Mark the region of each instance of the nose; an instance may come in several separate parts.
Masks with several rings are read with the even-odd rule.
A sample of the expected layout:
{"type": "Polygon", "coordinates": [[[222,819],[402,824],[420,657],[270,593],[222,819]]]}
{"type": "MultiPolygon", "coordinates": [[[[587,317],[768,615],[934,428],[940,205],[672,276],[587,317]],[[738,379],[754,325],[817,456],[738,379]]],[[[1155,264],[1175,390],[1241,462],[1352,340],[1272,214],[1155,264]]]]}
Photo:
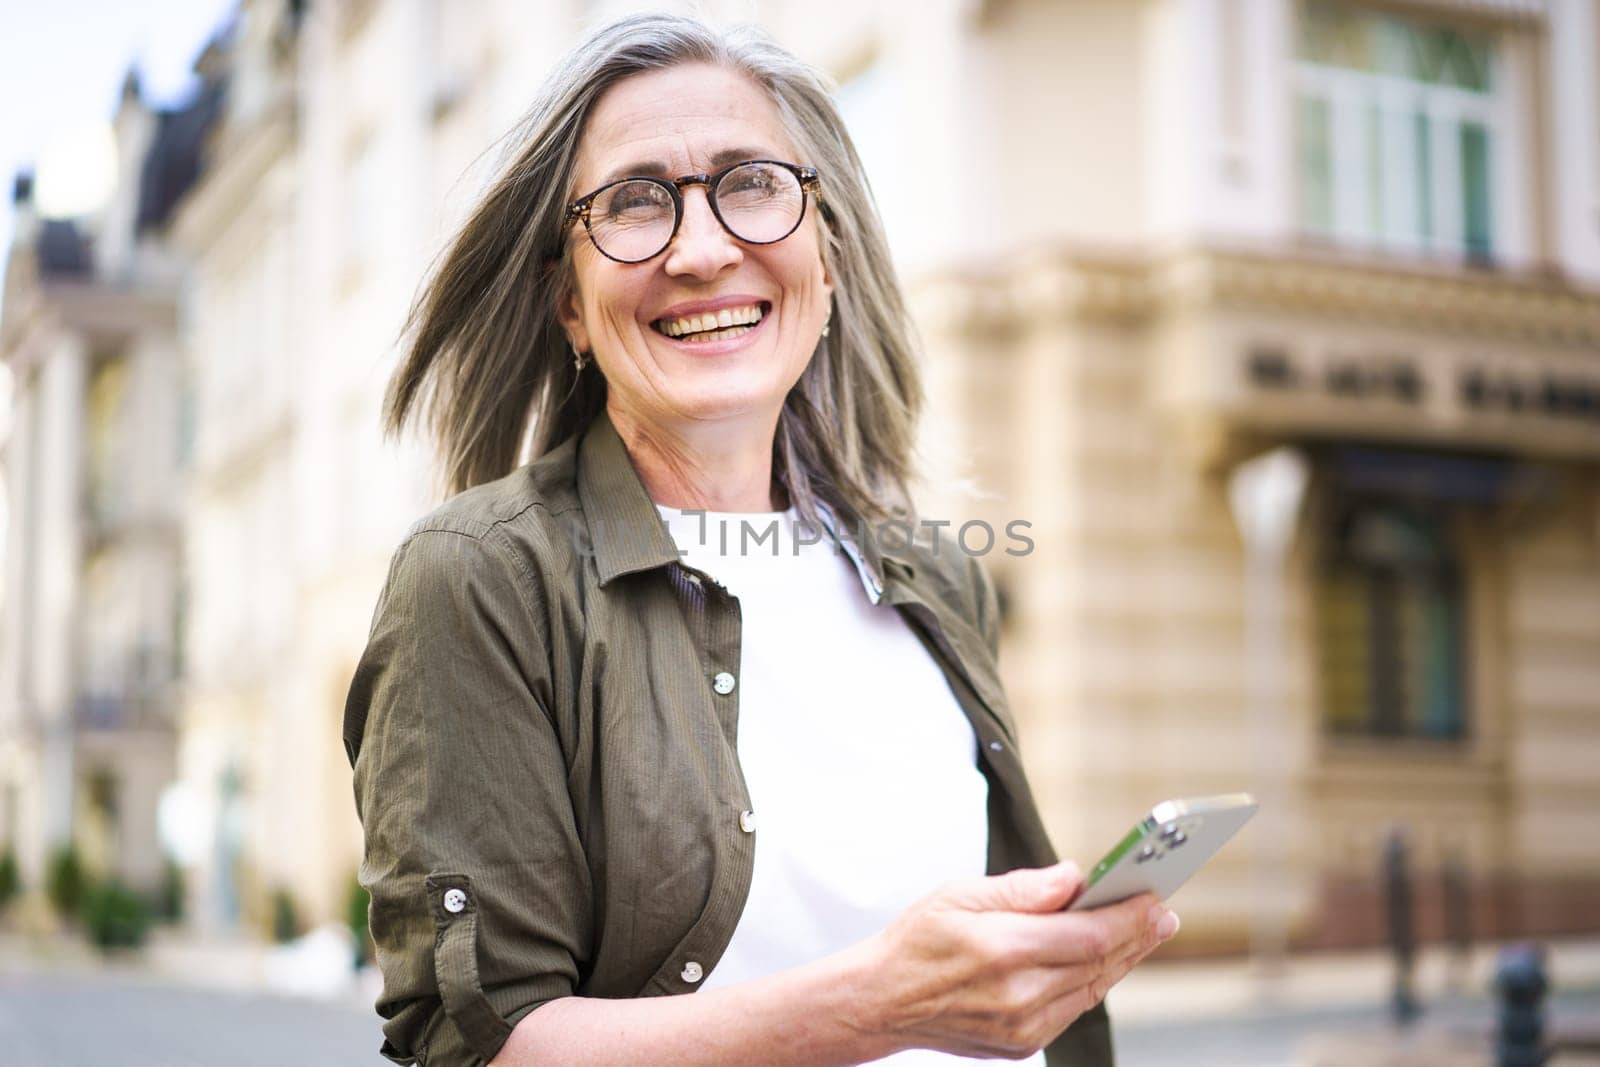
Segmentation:
{"type": "Polygon", "coordinates": [[[670,274],[690,276],[709,280],[727,268],[742,261],[743,249],[718,220],[711,208],[708,192],[704,186],[689,186],[684,192],[683,220],[667,252],[665,267],[670,274]]]}

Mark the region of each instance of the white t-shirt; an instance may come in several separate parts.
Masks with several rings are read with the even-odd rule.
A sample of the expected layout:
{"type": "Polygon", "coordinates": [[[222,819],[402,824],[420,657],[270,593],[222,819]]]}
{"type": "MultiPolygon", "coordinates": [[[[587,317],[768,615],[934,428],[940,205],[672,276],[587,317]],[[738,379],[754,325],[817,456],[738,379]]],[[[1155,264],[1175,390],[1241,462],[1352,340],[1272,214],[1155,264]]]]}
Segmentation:
{"type": "MultiPolygon", "coordinates": [[[[741,621],[737,750],[754,812],[755,853],[751,889],[731,942],[700,988],[725,987],[828,956],[879,931],[912,903],[951,880],[982,877],[988,864],[987,783],[978,767],[975,733],[939,668],[895,608],[874,605],[850,556],[838,552],[832,539],[800,527],[795,513],[696,513],[657,504],[686,564],[707,573],[739,600],[741,621]]],[[[986,1062],[917,1048],[877,1061],[900,1067],[986,1062]]],[[[1042,1053],[1024,1063],[1043,1065],[1042,1053]]]]}

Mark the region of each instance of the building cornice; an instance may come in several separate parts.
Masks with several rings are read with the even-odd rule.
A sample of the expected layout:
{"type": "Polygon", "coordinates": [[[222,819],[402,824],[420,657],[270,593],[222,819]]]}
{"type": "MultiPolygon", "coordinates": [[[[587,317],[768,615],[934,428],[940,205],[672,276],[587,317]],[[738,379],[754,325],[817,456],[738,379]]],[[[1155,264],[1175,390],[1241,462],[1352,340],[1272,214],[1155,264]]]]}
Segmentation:
{"type": "Polygon", "coordinates": [[[171,230],[175,244],[188,255],[202,255],[238,215],[275,162],[287,155],[295,143],[297,123],[293,97],[284,94],[245,130],[230,131],[225,128],[217,145],[227,150],[209,153],[205,172],[177,210],[171,230]]]}
{"type": "Polygon", "coordinates": [[[1548,15],[1548,0],[1366,0],[1372,5],[1390,8],[1407,13],[1450,19],[1470,19],[1499,22],[1538,22],[1548,15]]]}
{"type": "Polygon", "coordinates": [[[51,282],[40,286],[42,303],[65,327],[82,332],[94,340],[103,339],[114,340],[149,331],[173,331],[177,325],[177,296],[172,289],[121,287],[89,282],[51,282]]]}
{"type": "Polygon", "coordinates": [[[1050,350],[1072,351],[1105,324],[1142,339],[1151,400],[1192,440],[1188,453],[1202,466],[1226,465],[1240,448],[1268,440],[1327,438],[1416,442],[1420,446],[1471,447],[1592,462],[1600,459],[1600,293],[1554,276],[1360,259],[1307,248],[1273,250],[1189,248],[1143,258],[1070,251],[1016,258],[1002,270],[932,278],[913,290],[923,332],[981,360],[1026,360],[1034,339],[1050,350]]]}
{"type": "Polygon", "coordinates": [[[1600,292],[1581,289],[1557,277],[1463,268],[1413,267],[1308,254],[1291,257],[1233,252],[1200,254],[1168,264],[1167,302],[1181,306],[1233,307],[1281,310],[1423,330],[1435,334],[1458,334],[1563,346],[1600,346],[1600,292]]]}
{"type": "Polygon", "coordinates": [[[1562,346],[1600,346],[1600,292],[1577,287],[1558,277],[1445,266],[1399,265],[1394,262],[1296,249],[1277,251],[1200,248],[1144,257],[1071,252],[1027,256],[999,271],[952,273],[930,278],[913,287],[913,302],[925,327],[937,333],[1004,335],[1066,320],[1117,320],[1136,324],[1172,314],[1210,309],[1281,311],[1413,328],[1433,333],[1453,333],[1562,346]]]}
{"type": "Polygon", "coordinates": [[[95,282],[62,280],[29,285],[22,299],[7,308],[4,332],[0,337],[0,355],[18,376],[25,374],[52,350],[47,339],[63,333],[79,335],[92,345],[117,345],[146,333],[176,333],[178,316],[176,294],[169,288],[111,286],[95,282]]]}

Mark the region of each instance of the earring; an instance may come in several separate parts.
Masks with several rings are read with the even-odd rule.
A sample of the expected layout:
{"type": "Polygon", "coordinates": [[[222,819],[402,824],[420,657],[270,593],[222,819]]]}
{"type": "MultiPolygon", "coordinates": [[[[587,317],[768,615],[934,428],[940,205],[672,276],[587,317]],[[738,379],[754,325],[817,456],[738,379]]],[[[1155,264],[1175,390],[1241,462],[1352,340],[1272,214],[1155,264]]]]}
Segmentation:
{"type": "Polygon", "coordinates": [[[828,317],[825,321],[824,325],[821,331],[821,337],[826,338],[829,336],[831,328],[831,308],[828,317]]]}
{"type": "Polygon", "coordinates": [[[585,368],[587,361],[586,354],[579,350],[574,342],[568,341],[574,355],[574,365],[577,372],[581,373],[585,368]]]}

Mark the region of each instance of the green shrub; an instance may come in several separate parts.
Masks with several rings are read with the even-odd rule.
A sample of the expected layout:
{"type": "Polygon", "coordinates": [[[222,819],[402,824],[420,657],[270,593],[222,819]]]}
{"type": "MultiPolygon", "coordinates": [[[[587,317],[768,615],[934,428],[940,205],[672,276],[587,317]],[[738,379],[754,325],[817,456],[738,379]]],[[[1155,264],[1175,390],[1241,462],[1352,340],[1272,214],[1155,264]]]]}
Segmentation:
{"type": "Polygon", "coordinates": [[[90,886],[85,890],[82,901],[81,917],[93,943],[104,949],[137,947],[143,943],[151,921],[150,909],[144,898],[113,880],[90,886]]]}
{"type": "Polygon", "coordinates": [[[0,856],[0,908],[4,908],[9,902],[19,894],[21,887],[17,858],[13,849],[7,848],[0,856]]]}
{"type": "Polygon", "coordinates": [[[354,964],[357,969],[374,959],[374,948],[368,927],[370,894],[360,883],[358,875],[352,875],[347,896],[347,917],[354,944],[354,964]]]}
{"type": "Polygon", "coordinates": [[[75,845],[69,843],[58,847],[51,855],[46,876],[46,894],[58,914],[64,917],[76,916],[80,913],[88,887],[88,881],[75,845]]]}
{"type": "Polygon", "coordinates": [[[271,931],[273,940],[279,943],[291,941],[299,935],[300,927],[297,909],[293,896],[285,889],[280,888],[273,892],[271,898],[271,931]]]}

